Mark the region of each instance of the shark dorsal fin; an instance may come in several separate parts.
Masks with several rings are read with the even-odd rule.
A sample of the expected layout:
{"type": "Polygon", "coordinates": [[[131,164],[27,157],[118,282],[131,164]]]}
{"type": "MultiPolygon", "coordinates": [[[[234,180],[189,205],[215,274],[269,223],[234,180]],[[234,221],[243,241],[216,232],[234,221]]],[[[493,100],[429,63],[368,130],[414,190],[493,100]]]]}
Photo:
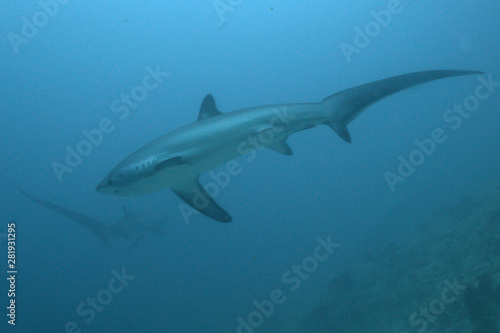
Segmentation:
{"type": "Polygon", "coordinates": [[[122,205],[122,210],[125,217],[130,217],[128,216],[132,215],[129,210],[124,206],[126,205],[122,205]]]}
{"type": "Polygon", "coordinates": [[[199,114],[197,120],[201,120],[219,115],[222,113],[218,110],[217,110],[214,97],[210,94],[208,94],[204,99],[200,108],[199,114]]]}

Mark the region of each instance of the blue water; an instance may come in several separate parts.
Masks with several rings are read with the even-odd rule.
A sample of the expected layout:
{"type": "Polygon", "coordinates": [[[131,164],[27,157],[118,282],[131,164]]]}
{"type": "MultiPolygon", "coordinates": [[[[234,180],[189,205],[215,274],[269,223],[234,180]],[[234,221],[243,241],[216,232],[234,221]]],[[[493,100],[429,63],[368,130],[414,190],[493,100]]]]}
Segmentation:
{"type": "MultiPolygon", "coordinates": [[[[248,316],[257,309],[252,302],[268,300],[277,288],[283,294],[270,315],[252,330],[256,332],[299,332],[297,324],[320,299],[329,280],[351,263],[361,251],[409,237],[419,217],[482,189],[498,177],[500,131],[500,88],[495,88],[455,130],[456,123],[442,120],[446,111],[474,94],[481,78],[500,82],[500,14],[497,3],[447,0],[437,2],[405,1],[294,2],[284,1],[187,1],[172,3],[161,1],[59,1],[32,1],[3,1],[0,5],[0,107],[1,111],[0,217],[4,235],[9,221],[17,221],[16,327],[7,323],[8,282],[1,283],[0,332],[237,332],[240,317],[248,323],[248,316]],[[440,80],[396,94],[372,106],[349,126],[353,141],[348,145],[326,126],[301,132],[288,139],[294,154],[287,157],[265,149],[251,163],[240,157],[241,170],[215,199],[233,218],[232,224],[222,224],[199,214],[186,223],[177,207],[182,201],[168,189],[144,197],[124,198],[103,195],[95,191],[96,184],[124,157],[162,134],[194,121],[205,94],[213,94],[222,113],[265,104],[316,102],[338,91],[392,76],[430,69],[476,69],[486,74],[440,80]],[[137,247],[130,249],[127,239],[111,240],[107,247],[84,227],[26,199],[15,189],[15,183],[33,195],[110,224],[122,217],[121,204],[133,212],[159,211],[171,217],[164,227],[167,236],[148,233],[137,247]],[[427,139],[440,127],[447,137],[404,182],[397,183],[392,191],[383,173],[397,173],[400,155],[407,158],[417,147],[413,141],[427,139]],[[324,261],[318,263],[295,291],[282,275],[313,254],[319,238],[341,245],[324,261]],[[107,129],[98,145],[79,146],[88,155],[58,175],[54,165],[64,165],[68,147],[76,150],[84,133],[100,127],[107,129]],[[109,282],[124,270],[131,277],[120,292],[110,293],[109,282]],[[79,304],[99,295],[106,304],[94,311],[86,304],[87,315],[78,314],[79,304]],[[145,81],[152,89],[139,88],[151,70],[162,73],[145,81]],[[355,44],[357,30],[371,29],[364,39],[355,44]],[[127,107],[121,95],[140,94],[127,107]],[[380,11],[391,14],[379,23],[372,25],[380,11]]],[[[1,266],[7,276],[7,239],[0,238],[1,266]]]]}

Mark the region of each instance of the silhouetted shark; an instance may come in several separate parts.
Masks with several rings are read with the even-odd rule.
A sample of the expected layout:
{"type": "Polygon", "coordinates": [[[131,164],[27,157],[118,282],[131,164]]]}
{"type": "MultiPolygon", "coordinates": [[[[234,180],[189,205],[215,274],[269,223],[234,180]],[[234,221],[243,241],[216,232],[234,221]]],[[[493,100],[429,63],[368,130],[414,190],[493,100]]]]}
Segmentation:
{"type": "Polygon", "coordinates": [[[30,200],[34,202],[58,213],[74,221],[90,230],[95,235],[101,239],[106,246],[109,239],[121,237],[126,238],[132,241],[131,247],[134,248],[142,239],[147,232],[154,232],[162,235],[166,235],[165,231],[160,227],[168,220],[167,216],[156,213],[131,213],[122,205],[123,217],[114,224],[108,225],[98,220],[68,209],[64,207],[44,200],[33,196],[23,191],[20,187],[16,185],[19,191],[30,200]]]}
{"type": "Polygon", "coordinates": [[[346,127],[369,106],[385,97],[413,86],[444,78],[463,75],[480,74],[480,72],[456,70],[438,70],[406,74],[366,84],[345,90],[325,98],[320,103],[287,104],[253,107],[222,114],[216,107],[214,98],[210,94],[206,96],[202,103],[197,121],[172,131],[153,141],[136,151],[121,162],[98,184],[96,190],[102,193],[121,196],[138,196],[154,192],[169,187],[183,200],[195,209],[207,216],[221,222],[229,222],[233,219],[225,210],[221,208],[204,188],[199,183],[200,174],[247,153],[252,153],[265,147],[285,155],[292,155],[292,150],[287,143],[288,136],[297,132],[320,125],[326,125],[333,129],[345,142],[351,142],[351,135],[346,127]]]}

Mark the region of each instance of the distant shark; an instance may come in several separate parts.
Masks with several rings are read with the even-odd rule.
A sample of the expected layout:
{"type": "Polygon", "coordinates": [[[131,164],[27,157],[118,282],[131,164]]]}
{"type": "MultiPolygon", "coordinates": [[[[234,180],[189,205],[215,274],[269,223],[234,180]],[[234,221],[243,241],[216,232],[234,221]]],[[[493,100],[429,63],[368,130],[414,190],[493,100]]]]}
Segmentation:
{"type": "Polygon", "coordinates": [[[32,201],[71,219],[81,225],[88,229],[96,236],[102,240],[106,246],[109,239],[121,237],[128,239],[132,242],[131,248],[136,247],[140,242],[147,232],[154,232],[161,235],[167,235],[161,227],[167,220],[167,217],[163,215],[154,213],[140,213],[134,214],[128,211],[125,206],[122,206],[123,212],[123,217],[118,221],[112,225],[108,225],[100,221],[73,211],[61,206],[41,199],[33,196],[25,192],[21,188],[17,187],[22,194],[32,201]]]}
{"type": "Polygon", "coordinates": [[[148,194],[169,187],[183,200],[192,207],[207,216],[221,222],[232,222],[231,216],[215,202],[199,183],[200,174],[244,154],[266,147],[285,155],[291,155],[292,151],[287,142],[288,137],[294,133],[323,124],[329,126],[345,141],[350,143],[352,138],[346,126],[369,106],[385,97],[410,87],[431,81],[456,76],[478,74],[483,72],[456,70],[435,70],[414,73],[398,76],[366,84],[339,92],[324,99],[318,103],[273,105],[248,108],[227,113],[221,113],[216,107],[214,98],[210,94],[206,96],[202,103],[197,121],[167,133],[139,149],[119,163],[97,186],[96,190],[102,193],[120,196],[138,196],[148,194]]]}

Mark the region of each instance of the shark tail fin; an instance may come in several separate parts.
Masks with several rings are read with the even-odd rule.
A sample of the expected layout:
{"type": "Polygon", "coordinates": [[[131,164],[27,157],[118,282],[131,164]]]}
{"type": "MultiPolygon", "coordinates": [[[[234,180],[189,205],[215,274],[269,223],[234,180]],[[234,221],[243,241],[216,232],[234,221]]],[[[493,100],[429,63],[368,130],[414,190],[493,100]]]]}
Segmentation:
{"type": "Polygon", "coordinates": [[[34,196],[26,192],[16,183],[14,185],[16,186],[19,192],[30,200],[40,205],[58,213],[68,218],[85,227],[91,231],[95,235],[101,239],[106,246],[110,235],[110,231],[109,227],[100,221],[79,213],[71,210],[62,206],[50,202],[34,196]]]}
{"type": "Polygon", "coordinates": [[[378,101],[386,97],[395,93],[417,85],[436,80],[456,76],[479,74],[483,74],[482,72],[461,70],[432,70],[412,73],[393,77],[366,84],[345,90],[325,98],[320,104],[327,108],[332,115],[331,119],[327,124],[346,142],[351,142],[351,137],[347,129],[347,125],[351,122],[368,107],[378,101]]]}

